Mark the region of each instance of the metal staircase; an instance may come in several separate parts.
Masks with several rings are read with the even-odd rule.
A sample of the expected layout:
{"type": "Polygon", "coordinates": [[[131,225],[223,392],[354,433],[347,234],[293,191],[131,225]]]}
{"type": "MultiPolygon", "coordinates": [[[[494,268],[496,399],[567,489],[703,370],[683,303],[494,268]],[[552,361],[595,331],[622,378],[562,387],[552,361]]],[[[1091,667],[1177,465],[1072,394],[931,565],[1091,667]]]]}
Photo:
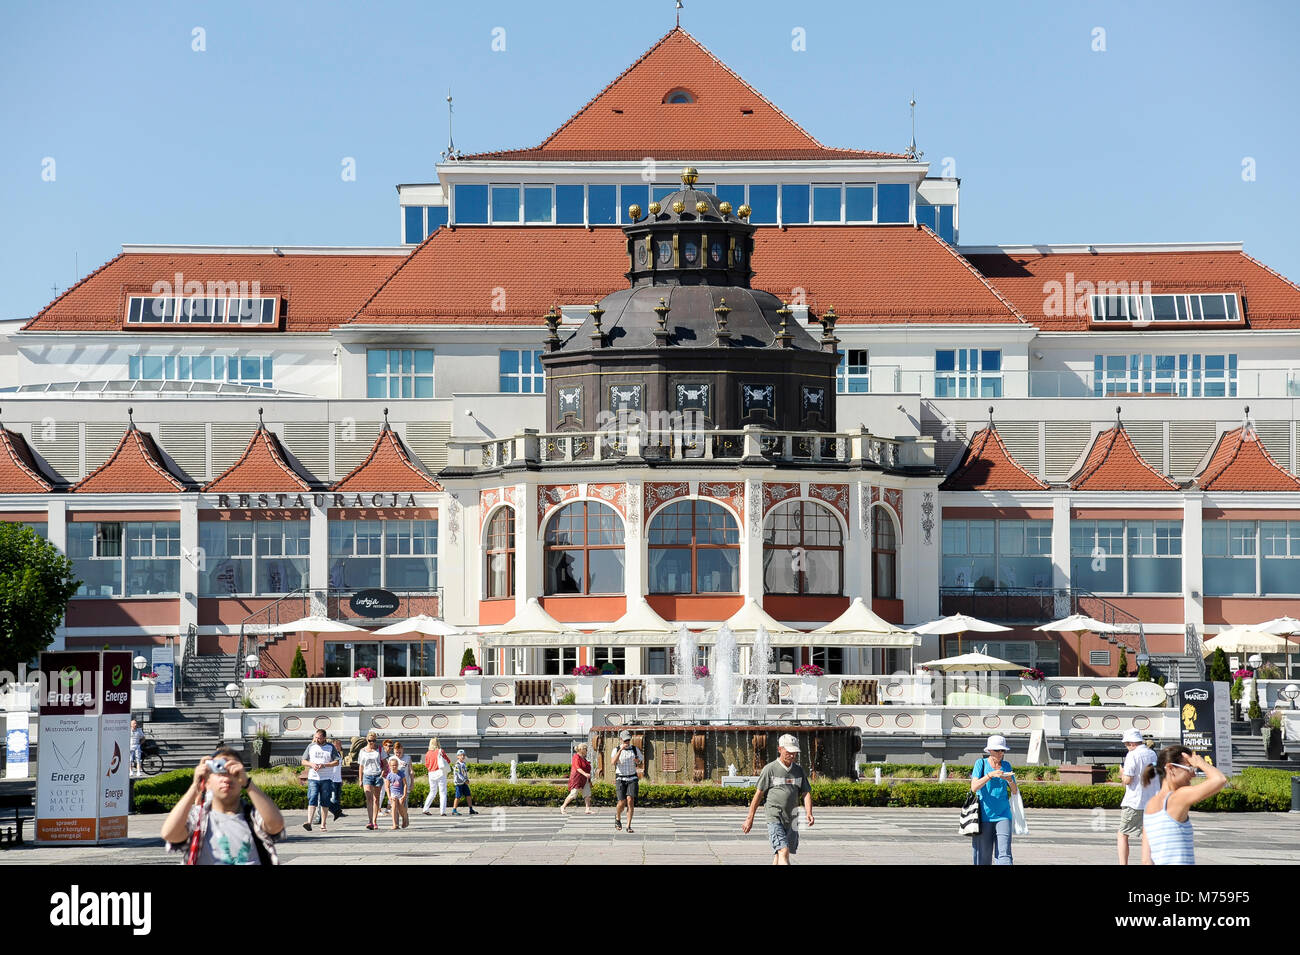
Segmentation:
{"type": "Polygon", "coordinates": [[[201,655],[188,655],[182,671],[178,707],[157,707],[143,724],[143,728],[159,745],[168,770],[195,766],[200,757],[209,755],[222,739],[221,711],[230,707],[231,701],[224,691],[237,660],[234,656],[221,654],[201,655]]]}

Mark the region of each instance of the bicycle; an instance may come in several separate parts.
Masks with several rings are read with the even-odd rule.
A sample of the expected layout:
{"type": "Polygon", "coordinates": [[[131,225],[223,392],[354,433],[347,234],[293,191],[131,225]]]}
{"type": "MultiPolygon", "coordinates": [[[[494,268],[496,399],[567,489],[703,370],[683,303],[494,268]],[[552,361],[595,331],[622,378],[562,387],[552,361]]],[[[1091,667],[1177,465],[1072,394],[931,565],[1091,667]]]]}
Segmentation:
{"type": "Polygon", "coordinates": [[[150,737],[146,736],[141,743],[141,752],[142,756],[141,765],[142,773],[146,776],[154,776],[163,770],[164,763],[158,743],[150,737]]]}

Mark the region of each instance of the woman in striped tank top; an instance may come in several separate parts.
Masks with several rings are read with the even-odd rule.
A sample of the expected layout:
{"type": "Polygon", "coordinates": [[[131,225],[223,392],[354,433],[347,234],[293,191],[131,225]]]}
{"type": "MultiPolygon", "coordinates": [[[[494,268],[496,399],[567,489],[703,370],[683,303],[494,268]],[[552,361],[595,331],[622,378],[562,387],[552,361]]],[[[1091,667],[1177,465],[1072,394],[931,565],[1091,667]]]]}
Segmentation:
{"type": "Polygon", "coordinates": [[[1143,769],[1142,784],[1147,786],[1157,775],[1162,780],[1161,787],[1146,805],[1144,812],[1143,841],[1143,863],[1158,865],[1194,865],[1193,833],[1189,813],[1195,803],[1211,798],[1225,786],[1227,780],[1223,773],[1185,746],[1175,744],[1160,750],[1155,764],[1143,769]],[[1198,769],[1205,774],[1205,780],[1196,786],[1191,784],[1198,769]]]}

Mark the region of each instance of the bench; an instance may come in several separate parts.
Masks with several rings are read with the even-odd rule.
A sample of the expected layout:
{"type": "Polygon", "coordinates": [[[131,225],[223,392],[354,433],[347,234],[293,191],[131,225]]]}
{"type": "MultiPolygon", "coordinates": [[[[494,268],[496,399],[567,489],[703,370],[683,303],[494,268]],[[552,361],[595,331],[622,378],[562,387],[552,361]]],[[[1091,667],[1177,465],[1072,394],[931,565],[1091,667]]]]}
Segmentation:
{"type": "Polygon", "coordinates": [[[517,679],[515,685],[514,704],[522,706],[549,706],[553,705],[552,685],[550,679],[517,679]]]}
{"type": "Polygon", "coordinates": [[[339,682],[326,682],[324,683],[309,683],[305,685],[304,708],[337,708],[341,706],[341,686],[339,682]]]}
{"type": "Polygon", "coordinates": [[[644,681],[633,679],[611,679],[606,694],[605,705],[635,705],[644,702],[645,686],[644,681]]]}
{"type": "Polygon", "coordinates": [[[418,707],[422,705],[420,685],[420,680],[387,680],[385,684],[385,707],[418,707]]]}
{"type": "Polygon", "coordinates": [[[858,689],[861,695],[861,705],[879,705],[879,699],[878,680],[857,680],[843,679],[840,683],[840,696],[835,702],[842,703],[845,692],[851,689],[858,689]]]}
{"type": "Polygon", "coordinates": [[[14,826],[10,828],[0,828],[0,849],[24,844],[23,828],[26,820],[21,814],[21,810],[32,808],[34,799],[30,793],[22,794],[0,795],[0,812],[13,809],[14,826]]]}

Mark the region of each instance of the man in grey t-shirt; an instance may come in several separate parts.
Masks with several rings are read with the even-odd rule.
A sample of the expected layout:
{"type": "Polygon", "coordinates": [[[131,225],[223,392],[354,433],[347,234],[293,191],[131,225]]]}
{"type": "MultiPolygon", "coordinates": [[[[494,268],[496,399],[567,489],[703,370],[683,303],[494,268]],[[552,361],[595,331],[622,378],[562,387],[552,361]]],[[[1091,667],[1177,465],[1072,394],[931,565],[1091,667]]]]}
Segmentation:
{"type": "Polygon", "coordinates": [[[773,865],[790,865],[790,854],[798,852],[798,831],[794,825],[794,816],[801,798],[804,806],[807,827],[812,827],[814,823],[810,785],[806,774],[797,761],[800,750],[798,741],[793,735],[787,734],[780,737],[778,744],[778,759],[765,766],[759,777],[746,819],[742,826],[742,832],[748,834],[752,827],[759,803],[764,802],[769,839],[774,853],[773,865]]]}

